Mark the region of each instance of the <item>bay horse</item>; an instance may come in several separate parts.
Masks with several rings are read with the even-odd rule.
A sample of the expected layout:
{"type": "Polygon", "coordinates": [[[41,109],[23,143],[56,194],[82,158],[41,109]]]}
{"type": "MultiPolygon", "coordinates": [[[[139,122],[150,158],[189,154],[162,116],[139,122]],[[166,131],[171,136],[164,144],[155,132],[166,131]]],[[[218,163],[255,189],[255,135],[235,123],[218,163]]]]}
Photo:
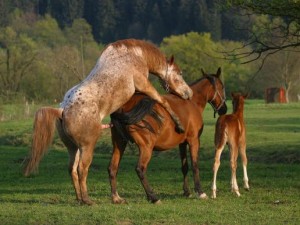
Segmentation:
{"type": "Polygon", "coordinates": [[[221,74],[220,67],[215,75],[207,75],[202,69],[203,77],[194,82],[190,86],[193,91],[193,96],[191,100],[184,100],[172,94],[165,95],[164,97],[181,120],[184,127],[184,133],[179,133],[175,132],[175,124],[163,107],[152,100],[141,94],[136,94],[124,105],[116,112],[111,115],[111,122],[114,126],[111,128],[113,148],[113,152],[110,164],[108,170],[111,188],[111,192],[112,202],[117,204],[127,202],[120,197],[117,191],[117,182],[116,177],[121,159],[129,139],[139,147],[139,158],[136,170],[138,176],[146,193],[148,200],[152,203],[159,203],[160,201],[151,188],[146,177],[146,172],[153,150],[160,151],[164,151],[175,147],[179,145],[182,165],[184,195],[190,196],[187,175],[188,170],[187,151],[187,145],[189,146],[194,180],[194,188],[199,198],[207,198],[206,194],[202,191],[199,178],[198,159],[198,151],[200,146],[200,142],[199,138],[203,129],[203,121],[202,114],[207,102],[211,104],[216,112],[220,114],[226,113],[227,109],[225,98],[224,86],[219,78],[221,74]]]}
{"type": "Polygon", "coordinates": [[[226,144],[228,145],[230,152],[231,178],[231,186],[232,192],[235,192],[237,196],[240,196],[239,190],[236,177],[237,161],[238,153],[240,153],[242,161],[243,167],[244,179],[243,177],[244,185],[245,190],[249,190],[247,170],[246,142],[246,131],[243,113],[244,111],[244,101],[248,96],[248,94],[244,95],[237,93],[231,93],[232,99],[233,109],[233,113],[226,115],[222,115],[218,118],[215,129],[215,160],[213,168],[213,173],[212,194],[211,198],[216,198],[216,180],[217,174],[220,164],[220,160],[221,154],[226,144]]]}
{"type": "Polygon", "coordinates": [[[88,172],[93,156],[94,147],[101,133],[102,127],[101,121],[106,116],[115,111],[128,101],[135,92],[139,91],[144,93],[158,102],[168,111],[175,122],[179,131],[183,130],[182,126],[178,118],[169,105],[166,99],[160,95],[148,80],[149,72],[162,79],[165,85],[169,87],[172,91],[184,99],[188,99],[192,97],[192,91],[183,79],[181,70],[174,62],[174,56],[169,61],[160,50],[152,44],[144,41],[131,39],[117,41],[108,45],[102,52],[95,66],[87,77],[80,83],[67,91],[59,108],[44,107],[38,110],[35,116],[32,147],[25,165],[24,171],[24,175],[27,176],[36,171],[43,155],[46,151],[53,137],[55,129],[55,122],[60,137],[68,149],[69,157],[69,165],[68,169],[73,182],[77,200],[85,204],[91,205],[93,202],[89,197],[86,183],[88,172]]]}

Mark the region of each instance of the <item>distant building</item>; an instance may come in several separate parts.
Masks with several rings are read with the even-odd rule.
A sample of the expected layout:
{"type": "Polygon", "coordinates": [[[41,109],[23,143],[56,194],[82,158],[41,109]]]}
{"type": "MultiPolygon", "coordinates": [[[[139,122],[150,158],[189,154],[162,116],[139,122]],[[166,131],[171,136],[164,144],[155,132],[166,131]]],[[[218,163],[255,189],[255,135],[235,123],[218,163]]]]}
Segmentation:
{"type": "Polygon", "coordinates": [[[265,99],[266,103],[285,103],[287,102],[286,98],[285,89],[281,87],[280,88],[276,87],[270,87],[272,88],[267,88],[265,92],[265,99]]]}

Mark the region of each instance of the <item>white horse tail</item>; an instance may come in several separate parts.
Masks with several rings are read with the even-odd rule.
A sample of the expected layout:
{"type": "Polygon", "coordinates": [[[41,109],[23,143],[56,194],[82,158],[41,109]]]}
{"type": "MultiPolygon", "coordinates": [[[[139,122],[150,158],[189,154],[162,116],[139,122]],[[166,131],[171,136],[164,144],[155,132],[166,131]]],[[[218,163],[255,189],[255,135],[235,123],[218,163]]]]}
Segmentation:
{"type": "Polygon", "coordinates": [[[48,107],[43,107],[38,110],[35,115],[33,133],[31,152],[30,150],[29,155],[25,160],[24,175],[28,176],[32,173],[37,171],[39,164],[42,158],[47,151],[50,144],[52,142],[55,130],[55,124],[57,119],[61,119],[62,115],[63,109],[52,108],[48,107]]]}

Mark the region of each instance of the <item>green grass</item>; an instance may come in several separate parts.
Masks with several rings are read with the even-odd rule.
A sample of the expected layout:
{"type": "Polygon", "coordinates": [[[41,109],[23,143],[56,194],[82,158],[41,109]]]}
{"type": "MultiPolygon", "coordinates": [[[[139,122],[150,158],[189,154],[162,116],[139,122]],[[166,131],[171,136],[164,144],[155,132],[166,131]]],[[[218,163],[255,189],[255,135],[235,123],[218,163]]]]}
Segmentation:
{"type": "MultiPolygon", "coordinates": [[[[67,170],[68,155],[56,137],[55,143],[40,164],[39,174],[28,178],[23,177],[21,173],[21,164],[29,149],[32,124],[32,119],[18,118],[0,122],[0,224],[161,224],[300,224],[300,130],[300,104],[266,105],[261,101],[247,100],[245,107],[245,117],[247,128],[249,166],[248,170],[251,190],[247,192],[242,189],[242,171],[239,163],[238,170],[238,182],[240,186],[242,196],[238,198],[230,192],[230,173],[228,157],[228,150],[224,151],[218,176],[217,184],[218,188],[217,199],[199,200],[194,196],[188,199],[182,196],[182,178],[179,159],[177,150],[154,154],[148,169],[148,177],[150,183],[162,201],[162,205],[153,205],[147,202],[144,192],[134,169],[137,161],[137,150],[134,146],[128,149],[121,163],[118,179],[118,193],[127,200],[128,204],[124,205],[115,205],[111,204],[107,170],[110,158],[111,145],[109,131],[105,132],[97,145],[93,162],[89,172],[88,185],[90,196],[97,204],[91,207],[79,205],[75,200],[75,196],[67,170]]],[[[213,152],[213,136],[215,120],[211,108],[208,104],[204,114],[205,126],[201,139],[200,160],[200,176],[204,191],[209,195],[212,176],[213,152]]],[[[191,190],[193,188],[192,175],[190,170],[189,174],[191,190]]],[[[4,110],[1,115],[6,115],[4,110]]],[[[228,104],[231,113],[230,102],[228,104]]]]}

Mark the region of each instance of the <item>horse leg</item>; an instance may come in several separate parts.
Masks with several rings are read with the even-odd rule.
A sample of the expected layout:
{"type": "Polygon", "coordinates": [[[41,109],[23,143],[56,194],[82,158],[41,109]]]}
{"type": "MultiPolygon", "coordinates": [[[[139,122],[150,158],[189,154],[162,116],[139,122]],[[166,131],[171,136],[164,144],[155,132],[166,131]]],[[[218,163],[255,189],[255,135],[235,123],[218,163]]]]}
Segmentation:
{"type": "Polygon", "coordinates": [[[146,176],[147,167],[149,162],[151,158],[152,152],[152,148],[151,151],[148,151],[148,149],[140,147],[140,154],[138,164],[136,168],[136,171],[139,178],[142,184],[147,196],[147,199],[152,203],[159,204],[160,202],[160,201],[154,193],[148,182],[148,180],[146,176]]]}
{"type": "Polygon", "coordinates": [[[117,188],[117,181],[116,179],[120,162],[123,154],[126,147],[127,141],[123,140],[122,139],[118,134],[118,133],[114,127],[111,129],[113,148],[113,152],[108,170],[111,189],[111,191],[112,203],[117,204],[127,203],[126,202],[126,200],[122,198],[118,195],[117,188]]]}
{"type": "Polygon", "coordinates": [[[68,149],[69,157],[69,163],[68,170],[70,175],[72,179],[73,186],[76,194],[76,197],[77,201],[81,201],[81,193],[79,184],[79,180],[77,170],[79,159],[79,152],[78,148],[66,134],[63,129],[61,120],[58,120],[56,124],[57,129],[60,137],[63,142],[67,148],[68,149]]]}
{"type": "Polygon", "coordinates": [[[246,154],[246,144],[241,144],[239,149],[240,151],[241,158],[242,160],[243,170],[243,174],[244,188],[249,191],[250,187],[249,187],[247,171],[247,164],[248,162],[246,154]]]}
{"type": "Polygon", "coordinates": [[[207,195],[203,192],[201,187],[199,175],[198,158],[199,146],[199,142],[198,137],[194,139],[189,141],[190,154],[192,167],[193,172],[194,184],[194,189],[200,199],[206,199],[207,197],[207,195]]]}
{"type": "Polygon", "coordinates": [[[216,183],[217,175],[220,164],[220,160],[222,152],[224,148],[225,143],[221,145],[216,147],[215,152],[215,157],[213,169],[213,178],[212,189],[212,193],[211,198],[215,199],[216,198],[216,194],[217,188],[216,183]]]}
{"type": "Polygon", "coordinates": [[[145,77],[142,80],[140,76],[138,79],[134,79],[136,91],[137,90],[143,93],[144,93],[156,101],[164,107],[170,115],[176,126],[176,131],[180,133],[184,133],[184,128],[181,123],[180,120],[173,110],[171,108],[169,104],[166,99],[162,97],[152,85],[149,80],[145,77]]]}
{"type": "Polygon", "coordinates": [[[239,198],[240,195],[239,190],[237,182],[236,174],[237,164],[238,151],[238,147],[237,143],[232,143],[232,145],[230,147],[230,153],[231,157],[230,161],[231,169],[231,186],[232,192],[235,192],[239,198]]]}
{"type": "Polygon", "coordinates": [[[81,199],[83,203],[89,205],[93,205],[94,203],[89,197],[87,187],[86,180],[87,182],[88,171],[90,166],[92,162],[93,155],[95,143],[90,143],[85,145],[80,148],[80,154],[78,166],[78,172],[79,182],[81,193],[81,199]]]}
{"type": "Polygon", "coordinates": [[[187,175],[188,171],[189,167],[188,169],[187,152],[187,143],[184,143],[179,145],[180,152],[181,164],[182,164],[181,168],[183,176],[183,186],[184,196],[189,197],[191,197],[191,195],[188,184],[188,179],[187,175]]]}

